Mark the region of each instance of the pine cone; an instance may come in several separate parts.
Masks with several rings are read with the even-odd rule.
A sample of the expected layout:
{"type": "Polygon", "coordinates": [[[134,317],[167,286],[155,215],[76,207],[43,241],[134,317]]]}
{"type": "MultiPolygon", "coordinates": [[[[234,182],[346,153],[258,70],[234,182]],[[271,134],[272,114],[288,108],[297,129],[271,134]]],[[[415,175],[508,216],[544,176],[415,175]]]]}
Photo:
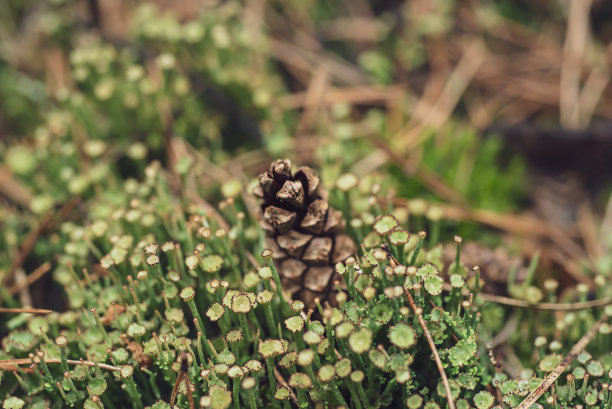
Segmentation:
{"type": "Polygon", "coordinates": [[[328,299],[332,289],[332,282],[337,278],[334,269],[335,263],[344,260],[355,252],[355,245],[351,238],[342,232],[346,224],[341,212],[330,207],[326,199],[326,194],[319,187],[319,179],[310,167],[302,167],[292,174],[290,160],[279,160],[273,162],[268,171],[259,175],[259,185],[254,190],[254,194],[263,199],[261,227],[266,231],[266,246],[273,251],[273,258],[285,290],[289,290],[296,298],[301,300],[308,306],[314,306],[314,297],[318,297],[322,302],[328,299]]]}

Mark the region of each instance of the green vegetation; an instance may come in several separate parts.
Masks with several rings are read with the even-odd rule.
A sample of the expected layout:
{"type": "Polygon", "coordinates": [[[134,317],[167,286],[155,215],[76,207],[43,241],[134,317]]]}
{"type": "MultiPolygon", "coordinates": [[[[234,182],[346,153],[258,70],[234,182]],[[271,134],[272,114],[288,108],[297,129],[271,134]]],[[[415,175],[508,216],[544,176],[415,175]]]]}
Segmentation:
{"type": "MultiPolygon", "coordinates": [[[[334,24],[347,6],[311,2],[267,3],[263,12],[253,2],[227,1],[195,11],[163,10],[151,4],[123,6],[129,18],[113,30],[108,21],[83,21],[85,12],[64,1],[10,1],[0,4],[0,285],[0,400],[3,408],[333,408],[513,409],[532,396],[535,401],[519,409],[612,408],[612,312],[608,242],[596,259],[575,259],[570,274],[535,255],[528,266],[508,262],[497,267],[506,274],[497,278],[465,259],[468,242],[477,242],[486,249],[504,243],[506,255],[516,251],[517,244],[504,242],[499,232],[474,222],[469,211],[514,212],[527,200],[526,169],[519,157],[506,157],[500,137],[480,137],[477,126],[455,118],[423,125],[411,116],[417,104],[403,99],[406,90],[393,88],[401,73],[420,70],[430,62],[425,40],[452,31],[455,6],[447,2],[405,29],[394,26],[395,9],[376,11],[373,30],[376,46],[354,46],[334,24]],[[313,165],[328,195],[320,196],[340,212],[357,252],[333,266],[338,276],[325,303],[292,299],[293,289],[283,288],[262,220],[261,201],[253,193],[259,173],[276,157],[291,157],[296,165],[313,165]],[[315,53],[304,45],[320,40],[309,35],[310,20],[326,30],[325,49],[335,54],[315,53]],[[282,38],[293,25],[304,31],[295,44],[282,38]],[[358,97],[335,94],[346,83],[360,90],[358,97]]],[[[500,2],[500,15],[540,24],[507,2],[500,2]]],[[[470,98],[457,104],[460,110],[470,110],[470,98]]],[[[496,9],[490,3],[480,11],[490,15],[496,9]]]]}

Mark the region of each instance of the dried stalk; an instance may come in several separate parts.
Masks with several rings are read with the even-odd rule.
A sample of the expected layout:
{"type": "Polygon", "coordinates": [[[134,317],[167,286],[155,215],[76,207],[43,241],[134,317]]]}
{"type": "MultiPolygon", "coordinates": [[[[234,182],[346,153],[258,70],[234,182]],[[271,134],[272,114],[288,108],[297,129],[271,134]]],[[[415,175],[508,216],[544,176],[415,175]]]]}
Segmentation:
{"type": "MultiPolygon", "coordinates": [[[[412,149],[419,144],[423,129],[427,127],[431,127],[436,130],[441,128],[448,120],[475,75],[487,57],[486,49],[480,40],[472,40],[464,52],[462,57],[449,77],[442,91],[437,99],[429,109],[419,109],[415,110],[414,120],[410,121],[394,138],[400,141],[405,151],[412,149]]],[[[421,108],[424,105],[419,104],[421,108]]]]}
{"type": "MultiPolygon", "coordinates": [[[[102,369],[113,371],[120,371],[122,368],[111,365],[89,361],[84,361],[67,359],[67,364],[78,365],[83,365],[91,367],[98,367],[102,369]]],[[[18,359],[0,360],[0,370],[14,370],[14,367],[20,365],[27,365],[32,364],[32,361],[28,358],[24,358],[22,359],[18,359]]],[[[45,359],[46,364],[57,364],[62,362],[61,359],[54,358],[56,359],[45,359]]],[[[38,362],[38,358],[35,357],[36,362],[38,362]]]]}
{"type": "Polygon", "coordinates": [[[569,354],[558,364],[553,371],[549,373],[539,386],[525,399],[522,401],[516,409],[527,409],[538,400],[572,362],[581,351],[587,346],[597,333],[601,325],[610,318],[604,314],[571,349],[569,354]]]}
{"type": "Polygon", "coordinates": [[[447,376],[445,372],[438,352],[430,333],[422,316],[422,312],[420,310],[417,306],[409,290],[404,290],[413,311],[416,315],[419,323],[424,332],[429,345],[432,352],[445,389],[449,407],[449,409],[455,409],[455,405],[452,396],[447,376]]]}
{"type": "Polygon", "coordinates": [[[6,308],[2,307],[1,309],[0,307],[0,313],[24,313],[43,314],[47,314],[52,312],[54,311],[46,309],[24,308],[6,308]]]}
{"type": "Polygon", "coordinates": [[[488,301],[515,307],[536,309],[538,310],[561,311],[574,311],[592,308],[603,307],[612,304],[612,298],[606,298],[584,302],[566,303],[545,303],[531,304],[525,301],[507,297],[484,293],[479,293],[478,296],[487,301],[488,301]]]}
{"type": "Polygon", "coordinates": [[[19,250],[17,256],[13,261],[7,275],[0,284],[5,284],[12,279],[17,269],[21,267],[27,258],[40,236],[53,227],[54,224],[63,220],[77,204],[81,199],[77,197],[71,200],[64,205],[59,212],[52,210],[46,213],[39,224],[36,229],[32,230],[25,239],[19,250]]]}
{"type": "Polygon", "coordinates": [[[570,4],[565,42],[563,52],[563,60],[561,68],[560,89],[560,119],[563,126],[566,127],[577,128],[580,123],[579,99],[580,93],[580,83],[582,67],[583,62],[589,41],[589,14],[592,2],[591,0],[572,0],[570,4]]]}
{"type": "Polygon", "coordinates": [[[51,268],[51,263],[45,262],[34,270],[33,272],[26,276],[26,280],[22,283],[16,284],[12,286],[7,288],[9,294],[13,295],[28,287],[35,282],[45,275],[51,268]]]}
{"type": "MultiPolygon", "coordinates": [[[[389,98],[389,94],[400,88],[396,85],[385,86],[375,85],[362,85],[364,86],[341,87],[329,88],[322,97],[320,104],[327,107],[339,103],[371,105],[384,105],[389,98]]],[[[286,110],[290,110],[302,108],[306,103],[307,90],[294,93],[282,96],[277,99],[278,106],[286,110]]]]}

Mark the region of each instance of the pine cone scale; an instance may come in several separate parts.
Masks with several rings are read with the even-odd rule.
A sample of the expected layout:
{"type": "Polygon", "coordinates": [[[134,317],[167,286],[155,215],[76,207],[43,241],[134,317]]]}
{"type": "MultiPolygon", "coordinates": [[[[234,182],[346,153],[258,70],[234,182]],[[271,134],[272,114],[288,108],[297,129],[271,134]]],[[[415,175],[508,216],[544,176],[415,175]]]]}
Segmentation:
{"type": "Polygon", "coordinates": [[[289,255],[298,258],[300,257],[302,252],[305,247],[310,241],[313,237],[310,235],[301,233],[295,230],[289,230],[288,232],[277,237],[277,243],[281,249],[285,250],[289,255]]]}
{"type": "Polygon", "coordinates": [[[290,206],[298,209],[302,207],[304,203],[304,189],[301,182],[297,181],[293,181],[287,180],[282,186],[280,190],[276,194],[277,199],[290,205],[290,206]]]}
{"type": "Polygon", "coordinates": [[[307,231],[315,234],[319,234],[322,232],[326,222],[329,206],[327,202],[319,199],[312,202],[308,207],[306,214],[302,220],[300,224],[301,228],[307,231]]]}
{"type": "Polygon", "coordinates": [[[296,218],[296,213],[274,206],[268,206],[264,212],[264,218],[265,222],[272,226],[274,230],[285,232],[289,230],[293,224],[296,218]]]}

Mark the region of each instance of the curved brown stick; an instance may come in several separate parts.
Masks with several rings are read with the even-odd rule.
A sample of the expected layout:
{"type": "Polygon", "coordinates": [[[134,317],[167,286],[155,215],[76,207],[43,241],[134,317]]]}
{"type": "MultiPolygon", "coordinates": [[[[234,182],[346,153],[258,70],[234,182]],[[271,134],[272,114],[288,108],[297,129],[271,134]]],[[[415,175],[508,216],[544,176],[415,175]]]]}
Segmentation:
{"type": "Polygon", "coordinates": [[[409,290],[404,290],[413,311],[416,315],[420,325],[423,330],[431,350],[432,350],[436,364],[444,385],[448,402],[449,409],[455,409],[455,405],[452,397],[450,387],[447,376],[442,365],[440,357],[436,347],[430,333],[422,316],[421,312],[418,308],[409,290]]]}
{"type": "Polygon", "coordinates": [[[587,332],[572,348],[569,353],[554,369],[530,395],[522,401],[516,409],[526,409],[536,402],[561,374],[572,362],[581,351],[587,346],[597,333],[601,325],[610,318],[604,314],[602,316],[587,332]]]}
{"type": "Polygon", "coordinates": [[[45,275],[51,268],[51,262],[45,262],[34,270],[34,271],[26,276],[26,280],[22,283],[14,285],[8,288],[9,294],[13,295],[24,289],[28,287],[45,275]]]}

